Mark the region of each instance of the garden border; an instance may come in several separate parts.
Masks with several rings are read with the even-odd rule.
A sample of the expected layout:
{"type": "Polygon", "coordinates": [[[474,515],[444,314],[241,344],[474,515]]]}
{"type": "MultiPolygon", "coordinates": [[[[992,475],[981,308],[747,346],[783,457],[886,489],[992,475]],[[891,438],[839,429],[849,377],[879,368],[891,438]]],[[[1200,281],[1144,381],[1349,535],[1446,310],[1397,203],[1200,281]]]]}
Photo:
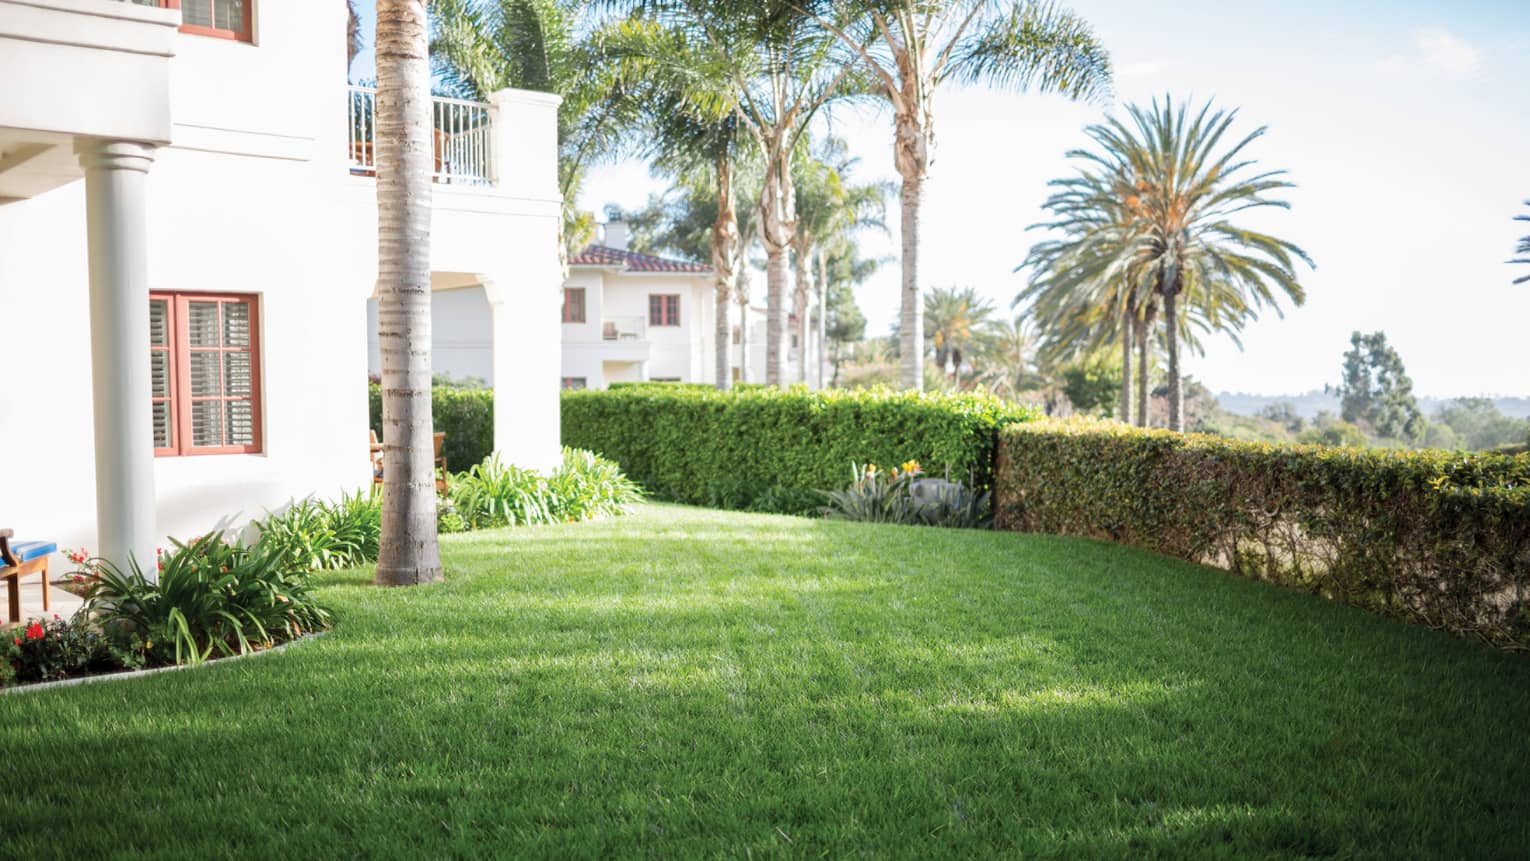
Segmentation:
{"type": "Polygon", "coordinates": [[[8,686],[0,689],[0,695],[7,695],[38,690],[69,687],[99,682],[108,682],[142,677],[162,673],[207,667],[248,658],[252,658],[284,652],[288,647],[327,635],[331,631],[325,630],[308,633],[270,648],[207,660],[194,664],[180,664],[114,673],[102,673],[50,681],[8,686]]]}

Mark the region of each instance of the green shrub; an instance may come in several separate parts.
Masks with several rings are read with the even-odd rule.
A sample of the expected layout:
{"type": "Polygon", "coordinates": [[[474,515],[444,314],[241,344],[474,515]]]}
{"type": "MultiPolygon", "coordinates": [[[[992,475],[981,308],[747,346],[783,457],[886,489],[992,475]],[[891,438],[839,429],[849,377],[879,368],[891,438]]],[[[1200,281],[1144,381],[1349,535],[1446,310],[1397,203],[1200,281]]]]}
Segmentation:
{"type": "Polygon", "coordinates": [[[374,487],[344,496],[336,504],[310,498],[292,504],[284,511],[253,522],[260,545],[276,555],[287,570],[328,570],[358,566],[377,560],[380,541],[381,521],[381,493],[374,487]]]}
{"type": "Polygon", "coordinates": [[[246,547],[226,542],[215,532],[185,544],[176,541],[173,549],[159,558],[157,581],[145,576],[135,558],[125,572],[108,562],[92,562],[96,580],[84,607],[112,643],[146,665],[198,663],[216,653],[234,655],[329,627],[332,615],[310,595],[305,574],[286,569],[284,556],[272,547],[246,547]]]}
{"type": "Polygon", "coordinates": [[[493,455],[465,472],[456,474],[449,483],[448,493],[453,513],[470,529],[475,529],[547,523],[552,521],[547,500],[547,479],[533,471],[502,463],[493,455]]]}
{"type": "Polygon", "coordinates": [[[991,481],[996,432],[1005,423],[1031,419],[1033,412],[982,394],[944,395],[887,391],[814,391],[770,388],[735,391],[648,386],[604,391],[565,391],[562,397],[563,444],[591,450],[620,464],[623,471],[658,498],[714,507],[808,513],[822,509],[822,490],[842,485],[847,464],[866,461],[892,463],[911,456],[935,471],[947,470],[981,492],[991,481]]]}
{"type": "MultiPolygon", "coordinates": [[[[487,459],[493,451],[493,390],[485,388],[465,388],[438,386],[432,388],[432,414],[434,429],[446,434],[442,453],[449,469],[464,470],[487,459]]],[[[384,438],[381,413],[381,386],[372,382],[368,387],[369,395],[370,425],[380,440],[384,438]]]]}
{"type": "Polygon", "coordinates": [[[563,448],[561,465],[548,476],[497,461],[493,456],[452,479],[437,522],[450,531],[585,520],[622,513],[626,506],[641,499],[641,490],[613,463],[587,451],[563,448]]]}
{"type": "Polygon", "coordinates": [[[1002,432],[996,492],[999,527],[1104,538],[1313,592],[1372,611],[1483,639],[1509,649],[1530,650],[1530,456],[1470,455],[1244,443],[1212,437],[1137,430],[1095,421],[1016,425],[1002,432]]]}
{"type": "Polygon", "coordinates": [[[588,451],[564,447],[562,451],[562,463],[547,479],[548,509],[554,519],[563,522],[578,521],[619,514],[630,505],[642,500],[642,492],[638,485],[623,474],[617,464],[588,451]]]}

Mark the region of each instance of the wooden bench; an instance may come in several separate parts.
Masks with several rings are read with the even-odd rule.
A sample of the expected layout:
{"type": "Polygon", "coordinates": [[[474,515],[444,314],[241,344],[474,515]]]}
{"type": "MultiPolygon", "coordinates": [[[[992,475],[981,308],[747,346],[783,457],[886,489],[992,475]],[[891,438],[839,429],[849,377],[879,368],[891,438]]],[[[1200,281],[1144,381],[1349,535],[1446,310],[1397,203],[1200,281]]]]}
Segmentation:
{"type": "Polygon", "coordinates": [[[20,592],[20,577],[40,572],[42,581],[43,609],[50,610],[48,563],[50,555],[57,551],[57,545],[51,542],[39,541],[12,542],[13,529],[0,529],[0,578],[7,579],[8,607],[8,619],[10,623],[21,623],[20,592]]]}
{"type": "MultiPolygon", "coordinates": [[[[445,432],[435,432],[433,436],[434,462],[435,467],[439,472],[436,482],[437,491],[443,493],[447,492],[449,473],[443,452],[445,432]]],[[[383,481],[383,457],[384,445],[379,441],[376,430],[369,430],[369,443],[374,482],[380,485],[383,481]]]]}

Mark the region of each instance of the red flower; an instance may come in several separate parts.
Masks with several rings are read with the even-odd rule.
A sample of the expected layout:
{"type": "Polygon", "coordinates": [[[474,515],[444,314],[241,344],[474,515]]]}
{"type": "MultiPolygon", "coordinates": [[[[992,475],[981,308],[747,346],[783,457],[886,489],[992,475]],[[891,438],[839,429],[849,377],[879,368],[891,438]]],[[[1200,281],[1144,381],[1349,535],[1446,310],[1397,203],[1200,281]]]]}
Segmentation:
{"type": "Polygon", "coordinates": [[[27,640],[42,639],[46,635],[42,624],[35,622],[25,629],[25,636],[27,640]]]}
{"type": "Polygon", "coordinates": [[[15,645],[20,646],[22,643],[22,639],[18,637],[14,641],[15,645]]]}

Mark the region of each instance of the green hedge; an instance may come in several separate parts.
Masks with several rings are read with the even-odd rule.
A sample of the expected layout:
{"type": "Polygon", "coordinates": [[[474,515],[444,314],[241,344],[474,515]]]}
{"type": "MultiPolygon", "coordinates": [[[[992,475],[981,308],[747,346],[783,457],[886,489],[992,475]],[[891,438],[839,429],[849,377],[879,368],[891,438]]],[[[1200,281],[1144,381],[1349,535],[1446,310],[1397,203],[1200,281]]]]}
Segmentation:
{"type": "Polygon", "coordinates": [[[1101,422],[1040,422],[1006,428],[1001,435],[994,501],[998,528],[1105,538],[1316,593],[1361,608],[1488,641],[1511,650],[1530,650],[1530,455],[1502,456],[1257,444],[1206,436],[1136,430],[1101,422]]]}
{"type": "MultiPolygon", "coordinates": [[[[493,451],[493,391],[489,389],[470,389],[437,387],[433,388],[433,419],[435,430],[445,432],[443,454],[450,470],[462,471],[482,462],[493,451]]],[[[372,382],[369,386],[370,427],[378,433],[379,439],[383,439],[381,413],[381,386],[372,382]]]]}
{"type": "Polygon", "coordinates": [[[1032,412],[984,395],[945,395],[864,391],[821,391],[769,388],[722,392],[707,388],[636,386],[605,391],[564,391],[562,398],[562,439],[565,446],[588,449],[618,462],[625,473],[658,498],[716,507],[800,513],[815,512],[824,504],[820,491],[845,487],[852,478],[852,463],[877,463],[888,467],[914,458],[932,475],[943,475],[949,466],[951,477],[986,488],[991,482],[997,429],[1007,422],[1030,420],[1032,412]]]}

